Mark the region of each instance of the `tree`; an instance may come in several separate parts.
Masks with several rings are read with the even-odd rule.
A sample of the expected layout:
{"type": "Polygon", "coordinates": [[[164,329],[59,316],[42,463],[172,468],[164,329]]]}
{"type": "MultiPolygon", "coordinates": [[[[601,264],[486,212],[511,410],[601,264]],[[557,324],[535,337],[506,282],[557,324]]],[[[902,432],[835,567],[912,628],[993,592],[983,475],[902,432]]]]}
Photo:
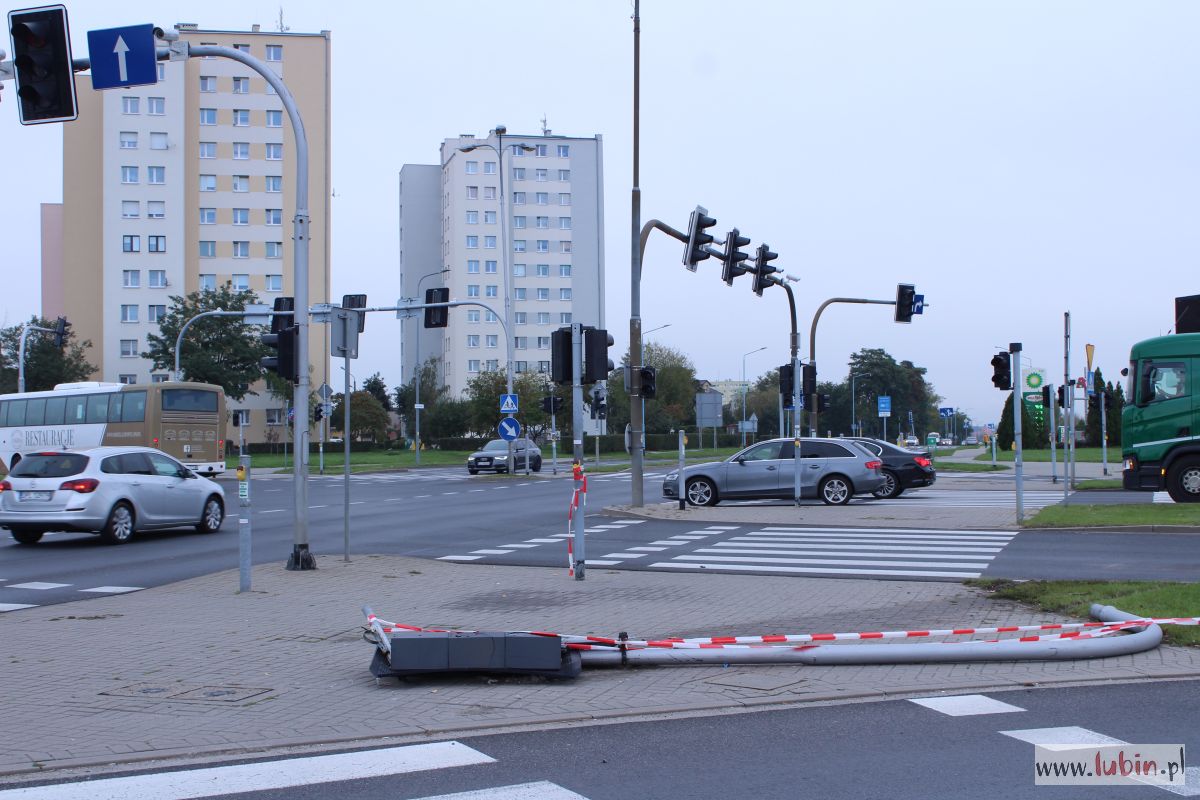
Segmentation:
{"type": "Polygon", "coordinates": [[[1101,416],[1099,403],[1103,401],[1105,392],[1111,400],[1111,406],[1106,413],[1106,425],[1109,445],[1120,445],[1120,424],[1121,410],[1124,405],[1124,396],[1119,384],[1115,387],[1110,383],[1105,383],[1100,369],[1096,368],[1093,377],[1095,394],[1089,398],[1088,407],[1084,429],[1084,441],[1087,446],[1099,447],[1101,442],[1101,416]]]}
{"type": "MultiPolygon", "coordinates": [[[[478,434],[494,435],[502,415],[499,411],[500,396],[507,391],[506,373],[500,369],[480,373],[469,380],[464,399],[468,405],[469,429],[478,434]]],[[[515,415],[527,436],[538,441],[550,428],[550,417],[542,410],[541,399],[551,390],[547,375],[531,372],[525,372],[514,375],[513,390],[519,397],[520,412],[515,415]]],[[[569,414],[563,414],[558,422],[559,429],[569,429],[569,414]]]]}
{"type": "MultiPolygon", "coordinates": [[[[643,363],[656,369],[656,397],[645,401],[645,430],[649,433],[666,433],[670,430],[695,426],[695,406],[696,384],[695,368],[689,358],[681,352],[664,345],[650,342],[643,345],[643,363]]],[[[608,429],[619,433],[630,420],[630,397],[624,389],[624,366],[611,372],[607,381],[608,429]]],[[[622,360],[623,365],[632,364],[627,351],[622,360]]]]}
{"type": "MultiPolygon", "coordinates": [[[[90,340],[77,342],[73,331],[68,328],[63,349],[55,348],[52,335],[38,331],[29,331],[26,341],[25,364],[26,391],[51,390],[56,384],[88,380],[96,371],[96,367],[87,361],[86,350],[93,346],[90,340]]],[[[17,391],[19,344],[22,324],[0,330],[0,347],[3,351],[0,357],[0,392],[11,393],[17,391]]],[[[28,324],[46,328],[53,328],[56,322],[32,316],[28,324]]]]}
{"type": "MultiPolygon", "coordinates": [[[[374,395],[368,391],[357,391],[350,395],[350,435],[353,440],[364,441],[381,442],[385,440],[388,421],[387,413],[374,395]]],[[[336,429],[340,429],[344,416],[343,397],[334,396],[338,398],[331,420],[331,426],[336,429]]]]}
{"type": "Polygon", "coordinates": [[[363,389],[373,395],[377,399],[384,410],[389,412],[393,410],[392,398],[389,394],[385,382],[377,371],[363,382],[363,389]]]}
{"type": "MultiPolygon", "coordinates": [[[[228,397],[239,401],[252,392],[249,387],[264,376],[260,361],[271,352],[259,339],[261,327],[246,324],[241,317],[211,317],[198,321],[189,327],[182,351],[180,366],[186,380],[216,384],[222,387],[228,397]]],[[[174,370],[176,340],[180,330],[187,320],[205,311],[220,310],[239,311],[258,299],[252,290],[233,290],[227,282],[218,289],[193,292],[184,297],[170,296],[171,304],[159,325],[160,334],[148,334],[149,349],[141,356],[151,359],[157,369],[174,370]]]]}
{"type": "MultiPolygon", "coordinates": [[[[1045,440],[1047,434],[1043,423],[1030,413],[1028,404],[1021,402],[1022,412],[1022,449],[1037,449],[1036,440],[1045,440]]],[[[996,431],[997,445],[1000,450],[1011,450],[1015,440],[1015,433],[1013,425],[1012,392],[1007,392],[1001,418],[996,431]]]]}
{"type": "Polygon", "coordinates": [[[425,413],[422,417],[422,440],[429,441],[440,438],[461,437],[468,434],[470,424],[469,420],[470,416],[469,405],[467,401],[447,398],[440,401],[425,413]]]}
{"type": "Polygon", "coordinates": [[[422,422],[421,439],[428,443],[433,437],[456,436],[461,432],[451,434],[437,433],[427,423],[432,417],[437,405],[446,400],[449,392],[449,388],[438,381],[437,359],[431,358],[424,362],[412,380],[395,388],[393,409],[408,421],[415,420],[416,387],[418,378],[420,382],[419,400],[424,407],[421,417],[422,422]]]}

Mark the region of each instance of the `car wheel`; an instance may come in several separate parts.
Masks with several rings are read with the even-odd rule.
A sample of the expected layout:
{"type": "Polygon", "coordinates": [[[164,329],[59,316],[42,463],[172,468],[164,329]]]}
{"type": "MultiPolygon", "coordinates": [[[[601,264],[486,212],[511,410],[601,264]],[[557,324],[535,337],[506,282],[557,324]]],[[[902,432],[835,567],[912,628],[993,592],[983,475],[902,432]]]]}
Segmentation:
{"type": "Polygon", "coordinates": [[[469,474],[471,475],[475,475],[479,472],[477,469],[470,468],[472,469],[468,469],[469,474]]]}
{"type": "Polygon", "coordinates": [[[1194,458],[1184,458],[1175,463],[1168,474],[1167,489],[1170,496],[1176,503],[1200,502],[1200,459],[1194,458]]]}
{"type": "Polygon", "coordinates": [[[883,476],[885,481],[883,485],[872,493],[876,498],[887,499],[894,498],[900,496],[904,490],[896,474],[889,470],[883,470],[883,476]]]}
{"type": "Polygon", "coordinates": [[[213,495],[206,500],[201,520],[196,527],[197,532],[202,533],[211,533],[216,532],[220,528],[224,518],[224,510],[222,501],[217,496],[213,495]]]}
{"type": "Polygon", "coordinates": [[[853,493],[852,487],[847,479],[839,475],[825,477],[820,483],[818,491],[819,496],[824,503],[830,505],[844,505],[848,503],[853,493]]]}
{"type": "Polygon", "coordinates": [[[128,542],[132,537],[134,532],[135,520],[133,509],[128,503],[118,502],[111,511],[104,527],[100,532],[101,539],[107,544],[122,544],[128,542]]]}
{"type": "Polygon", "coordinates": [[[542,467],[542,460],[536,457],[533,461],[532,468],[532,472],[540,472],[542,467]]]}
{"type": "Polygon", "coordinates": [[[718,494],[715,486],[708,478],[694,478],[686,484],[686,495],[688,503],[698,506],[709,506],[716,505],[719,501],[718,494]]]}
{"type": "Polygon", "coordinates": [[[19,543],[25,545],[32,545],[38,543],[44,535],[44,531],[28,528],[11,528],[11,533],[14,540],[19,543]]]}

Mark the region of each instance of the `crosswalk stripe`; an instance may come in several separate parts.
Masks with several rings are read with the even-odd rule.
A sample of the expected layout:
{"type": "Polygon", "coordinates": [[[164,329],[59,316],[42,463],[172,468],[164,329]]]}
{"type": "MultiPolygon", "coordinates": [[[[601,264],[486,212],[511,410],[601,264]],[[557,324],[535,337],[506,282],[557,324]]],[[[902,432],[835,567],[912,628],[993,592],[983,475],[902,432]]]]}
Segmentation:
{"type": "Polygon", "coordinates": [[[975,694],[971,695],[941,696],[918,698],[909,698],[910,702],[950,716],[966,716],[988,714],[1024,712],[1026,709],[988,697],[984,695],[975,694]]]}
{"type": "Polygon", "coordinates": [[[64,588],[70,586],[70,584],[39,582],[29,582],[17,584],[8,584],[3,588],[35,590],[43,591],[60,588],[64,588]]]}
{"type": "Polygon", "coordinates": [[[891,561],[864,559],[768,558],[749,556],[696,556],[682,555],[674,558],[679,561],[730,562],[737,564],[773,564],[790,565],[803,564],[844,566],[891,567],[982,569],[987,566],[987,562],[951,562],[915,561],[891,561]]]}
{"type": "Polygon", "coordinates": [[[415,800],[588,800],[585,796],[576,793],[550,782],[542,781],[529,783],[420,798],[415,800]]]}
{"type": "Polygon", "coordinates": [[[0,603],[0,613],[24,609],[37,607],[35,604],[20,604],[0,603]]]}
{"type": "Polygon", "coordinates": [[[853,556],[857,558],[896,558],[919,557],[929,559],[955,559],[975,557],[990,560],[992,556],[985,553],[981,554],[969,551],[962,551],[950,553],[933,553],[924,551],[904,550],[893,552],[830,550],[803,548],[791,550],[757,549],[759,548],[746,549],[733,547],[715,547],[711,548],[700,548],[691,552],[700,553],[752,555],[770,555],[816,557],[853,556]]]}
{"type": "Polygon", "coordinates": [[[1003,549],[1003,543],[975,544],[953,544],[946,542],[921,543],[896,542],[889,540],[863,542],[859,541],[845,542],[837,540],[811,540],[789,541],[767,540],[746,540],[738,538],[715,543],[714,546],[728,546],[749,548],[824,549],[833,546],[847,550],[874,549],[904,551],[997,553],[1003,549]]]}
{"type": "Polygon", "coordinates": [[[981,540],[957,540],[950,538],[926,539],[847,537],[848,538],[820,537],[776,538],[752,536],[743,536],[725,540],[750,544],[787,546],[792,545],[817,544],[860,545],[949,546],[979,548],[992,547],[1002,548],[1011,539],[981,540]]]}
{"type": "Polygon", "coordinates": [[[438,560],[461,561],[467,561],[478,560],[483,557],[480,555],[448,555],[437,558],[438,560]]]}
{"type": "MultiPolygon", "coordinates": [[[[859,569],[837,568],[795,567],[772,565],[741,566],[740,571],[785,573],[790,574],[867,575],[905,577],[980,578],[981,572],[883,569],[859,569]]],[[[720,563],[682,563],[673,561],[653,563],[649,566],[657,568],[703,570],[735,570],[738,566],[720,563]]]]}
{"type": "Polygon", "coordinates": [[[82,592],[97,593],[105,593],[114,594],[134,592],[143,590],[145,587],[111,586],[102,586],[78,590],[82,592]]]}
{"type": "Polygon", "coordinates": [[[995,530],[916,529],[912,528],[874,528],[828,527],[765,526],[759,531],[768,532],[860,534],[914,534],[927,535],[940,534],[967,537],[1004,535],[1009,536],[1013,535],[1011,531],[995,530]]]}

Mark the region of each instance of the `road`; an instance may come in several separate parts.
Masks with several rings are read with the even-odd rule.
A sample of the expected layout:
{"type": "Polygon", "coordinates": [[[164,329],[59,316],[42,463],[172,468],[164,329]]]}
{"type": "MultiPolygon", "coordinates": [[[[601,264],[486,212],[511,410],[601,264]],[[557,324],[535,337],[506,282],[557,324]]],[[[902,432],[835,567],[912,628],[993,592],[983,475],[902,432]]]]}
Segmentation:
{"type": "MultiPolygon", "coordinates": [[[[587,562],[591,568],[742,572],[762,574],[958,581],[970,577],[1193,580],[1200,566],[1200,535],[930,530],[871,528],[796,528],[747,525],[712,525],[662,520],[632,521],[591,514],[587,518],[587,562]]],[[[360,475],[352,479],[351,552],[392,554],[478,563],[566,567],[566,515],[571,483],[565,479],[476,476],[452,468],[360,475]]],[[[219,533],[205,536],[186,531],[144,534],[127,545],[112,547],[87,534],[49,534],[35,547],[18,546],[8,536],[0,540],[0,611],[63,602],[160,585],[238,566],[237,521],[231,516],[219,533]]],[[[285,476],[262,476],[252,482],[255,563],[284,563],[292,548],[291,483],[285,476]]],[[[319,560],[342,557],[342,477],[323,476],[310,480],[309,526],[312,549],[319,560]]],[[[1010,491],[934,488],[886,501],[854,501],[875,504],[954,504],[969,508],[1012,504],[1010,491]]],[[[590,478],[588,499],[592,509],[629,501],[629,475],[598,475],[590,478]]],[[[1053,492],[1025,494],[1029,505],[1057,502],[1053,492]]],[[[225,481],[231,515],[238,512],[235,483],[225,481]]],[[[647,478],[647,498],[656,498],[662,472],[647,478]]]]}

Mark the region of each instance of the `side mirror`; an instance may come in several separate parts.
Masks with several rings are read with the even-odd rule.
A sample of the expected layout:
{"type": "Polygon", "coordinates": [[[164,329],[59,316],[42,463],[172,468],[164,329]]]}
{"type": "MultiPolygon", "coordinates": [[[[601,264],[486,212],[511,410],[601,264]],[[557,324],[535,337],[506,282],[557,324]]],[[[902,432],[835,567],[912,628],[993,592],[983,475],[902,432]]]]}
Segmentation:
{"type": "Polygon", "coordinates": [[[742,456],[738,456],[735,460],[735,462],[740,464],[740,465],[744,466],[745,460],[746,459],[742,456]]]}

